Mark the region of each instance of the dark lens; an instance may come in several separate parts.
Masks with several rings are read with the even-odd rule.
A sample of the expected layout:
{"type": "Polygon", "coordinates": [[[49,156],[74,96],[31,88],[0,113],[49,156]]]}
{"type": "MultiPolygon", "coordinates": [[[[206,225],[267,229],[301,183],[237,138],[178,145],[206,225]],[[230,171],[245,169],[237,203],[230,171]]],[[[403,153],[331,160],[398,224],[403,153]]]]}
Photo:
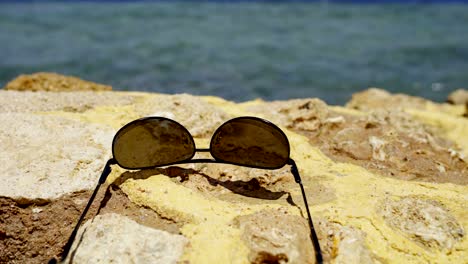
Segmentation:
{"type": "Polygon", "coordinates": [[[120,166],[129,169],[138,169],[165,165],[190,159],[194,155],[195,149],[195,145],[193,139],[185,127],[172,120],[160,117],[152,117],[134,121],[123,127],[116,135],[113,142],[113,154],[114,158],[120,166]]]}
{"type": "Polygon", "coordinates": [[[229,121],[223,124],[215,133],[211,141],[211,153],[215,159],[226,162],[235,164],[261,168],[266,168],[271,169],[283,167],[287,162],[289,157],[289,143],[287,138],[283,132],[275,125],[265,120],[252,117],[241,117],[229,121]]]}

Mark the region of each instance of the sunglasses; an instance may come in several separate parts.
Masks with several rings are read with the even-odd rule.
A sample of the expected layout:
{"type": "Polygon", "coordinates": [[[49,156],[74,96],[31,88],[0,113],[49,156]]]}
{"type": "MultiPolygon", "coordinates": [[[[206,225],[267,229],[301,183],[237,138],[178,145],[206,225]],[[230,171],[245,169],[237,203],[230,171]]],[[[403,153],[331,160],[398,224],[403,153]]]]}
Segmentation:
{"type": "MultiPolygon", "coordinates": [[[[240,117],[229,120],[220,126],[212,136],[209,149],[197,149],[193,138],[187,129],[176,121],[162,117],[148,117],[133,121],[122,127],[116,134],[113,140],[112,147],[113,157],[107,162],[96,187],[64,248],[61,260],[64,261],[68,255],[79,228],[97,194],[100,187],[106,180],[111,171],[111,166],[116,164],[123,168],[133,170],[147,169],[177,164],[198,163],[217,163],[230,164],[248,167],[272,170],[281,168],[286,165],[290,165],[295,182],[299,184],[307,213],[310,230],[310,237],[313,243],[317,263],[322,263],[322,256],[318,239],[314,228],[303,185],[295,161],[290,158],[290,145],[285,133],[278,127],[269,121],[255,117],[240,117]],[[210,152],[212,159],[201,158],[193,159],[196,152],[210,152]]],[[[52,259],[49,263],[55,263],[56,259],[52,259]]]]}

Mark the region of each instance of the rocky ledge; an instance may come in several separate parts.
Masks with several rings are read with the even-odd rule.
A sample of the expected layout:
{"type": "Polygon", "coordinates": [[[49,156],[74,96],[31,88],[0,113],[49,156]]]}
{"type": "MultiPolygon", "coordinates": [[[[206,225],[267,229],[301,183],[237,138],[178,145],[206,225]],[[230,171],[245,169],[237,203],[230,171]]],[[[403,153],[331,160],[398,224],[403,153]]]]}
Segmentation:
{"type": "MultiPolygon", "coordinates": [[[[462,89],[449,99],[459,105],[439,104],[419,98],[372,89],[354,95],[345,107],[331,106],[316,98],[269,102],[258,100],[236,104],[217,97],[109,91],[110,87],[54,74],[38,74],[17,78],[0,91],[0,164],[0,263],[45,263],[50,257],[60,255],[71,231],[86,203],[106,162],[111,156],[111,142],[116,131],[129,121],[146,116],[162,116],[174,119],[188,128],[200,148],[208,146],[210,137],[216,128],[225,121],[237,116],[258,116],[274,122],[286,132],[291,144],[291,156],[296,160],[302,176],[325,262],[330,263],[465,263],[468,258],[467,217],[468,169],[468,122],[462,89]]],[[[138,171],[127,171],[116,166],[95,200],[72,248],[73,263],[314,263],[315,259],[300,191],[288,167],[275,170],[264,170],[217,164],[197,164],[138,171]]]]}

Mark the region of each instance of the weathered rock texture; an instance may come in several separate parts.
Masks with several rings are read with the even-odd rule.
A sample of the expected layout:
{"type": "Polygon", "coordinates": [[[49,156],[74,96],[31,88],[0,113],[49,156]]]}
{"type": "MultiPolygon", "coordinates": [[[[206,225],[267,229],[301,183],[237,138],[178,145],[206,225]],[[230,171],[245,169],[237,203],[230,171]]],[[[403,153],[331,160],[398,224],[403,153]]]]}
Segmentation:
{"type": "Polygon", "coordinates": [[[388,221],[389,225],[400,230],[407,236],[414,241],[428,248],[443,248],[452,249],[456,243],[465,236],[465,232],[463,228],[444,206],[435,201],[425,200],[422,198],[410,197],[406,197],[396,201],[386,201],[383,206],[383,216],[388,221]]]}
{"type": "Polygon", "coordinates": [[[99,84],[79,79],[79,78],[52,73],[40,72],[42,73],[38,73],[27,75],[21,75],[7,84],[4,88],[6,90],[31,91],[77,91],[107,91],[112,90],[111,86],[99,84]]]}
{"type": "Polygon", "coordinates": [[[10,91],[0,90],[0,112],[22,112],[20,113],[55,111],[60,111],[74,113],[80,113],[103,106],[125,106],[134,103],[138,97],[130,95],[123,95],[113,92],[91,92],[87,91],[81,92],[70,92],[66,93],[58,92],[52,92],[44,93],[25,91],[10,91]]]}
{"type": "Polygon", "coordinates": [[[96,175],[99,175],[102,168],[106,162],[111,156],[110,149],[113,130],[106,126],[93,124],[88,124],[55,116],[25,114],[21,113],[0,113],[0,140],[2,147],[0,154],[0,179],[2,183],[0,187],[0,196],[22,199],[48,199],[57,198],[63,194],[92,188],[97,182],[96,175]]]}
{"type": "MultiPolygon", "coordinates": [[[[4,196],[0,197],[0,263],[47,263],[51,257],[60,254],[63,246],[66,242],[68,238],[62,234],[70,234],[77,219],[80,215],[84,204],[92,192],[84,191],[61,196],[60,199],[50,201],[42,201],[37,199],[28,203],[4,196]]],[[[96,212],[96,205],[92,211],[96,212]]]]}
{"type": "Polygon", "coordinates": [[[363,111],[367,111],[372,109],[381,108],[416,108],[421,109],[425,108],[428,101],[422,98],[407,95],[403,94],[392,94],[384,90],[376,88],[372,88],[358,93],[353,94],[352,98],[346,105],[347,107],[363,111]]]}
{"type": "Polygon", "coordinates": [[[465,107],[465,111],[463,114],[463,116],[468,118],[468,90],[462,89],[458,89],[450,94],[447,99],[447,102],[451,104],[460,105],[464,105],[465,107]]]}
{"type": "Polygon", "coordinates": [[[242,216],[237,219],[239,227],[242,231],[242,238],[251,250],[249,254],[249,261],[253,263],[278,263],[282,262],[295,263],[311,263],[313,259],[313,251],[309,251],[312,246],[308,233],[308,225],[304,218],[297,216],[292,216],[280,210],[264,210],[251,215],[242,216]]]}
{"type": "Polygon", "coordinates": [[[198,97],[186,94],[181,94],[177,95],[160,95],[151,97],[143,103],[136,105],[135,110],[137,113],[143,116],[160,116],[176,120],[188,129],[192,136],[198,138],[211,136],[216,128],[224,122],[230,119],[230,116],[220,109],[208,104],[198,97]]]}
{"type": "Polygon", "coordinates": [[[452,104],[459,104],[464,105],[468,104],[468,90],[462,89],[458,89],[450,94],[447,99],[448,102],[452,104]]]}
{"type": "Polygon", "coordinates": [[[324,153],[338,161],[353,163],[368,168],[381,174],[400,179],[437,182],[451,182],[461,184],[468,184],[468,164],[458,152],[455,144],[439,136],[432,128],[400,111],[378,110],[365,115],[354,115],[343,113],[339,113],[328,108],[325,103],[317,99],[303,99],[284,102],[263,103],[248,107],[249,110],[263,115],[267,118],[308,137],[313,145],[319,147],[324,153]]]}
{"type": "MultiPolygon", "coordinates": [[[[347,108],[329,106],[317,98],[272,102],[255,101],[238,104],[213,97],[113,92],[36,92],[0,91],[0,141],[2,148],[0,155],[0,262],[43,263],[53,256],[59,255],[100,174],[102,167],[110,155],[110,143],[117,129],[135,119],[150,115],[157,115],[172,118],[187,127],[194,136],[198,148],[208,147],[211,134],[222,122],[237,116],[260,116],[280,125],[289,138],[292,158],[298,163],[325,263],[465,263],[468,258],[467,217],[467,188],[468,120],[462,116],[465,106],[438,104],[418,98],[391,94],[381,90],[371,90],[355,96],[347,108]]],[[[277,170],[264,170],[217,164],[188,164],[140,171],[126,171],[116,166],[99,193],[73,246],[73,263],[105,262],[196,263],[315,263],[314,255],[300,190],[287,166],[277,170]]],[[[19,84],[19,89],[49,90],[46,76],[26,85],[19,84]]],[[[81,82],[68,79],[73,87],[81,82]]],[[[210,157],[207,152],[198,157],[210,157]]]]}
{"type": "Polygon", "coordinates": [[[97,216],[93,219],[84,224],[78,236],[82,238],[79,248],[72,247],[70,256],[65,262],[82,263],[154,263],[169,264],[176,263],[182,254],[186,239],[182,236],[143,226],[128,218],[117,214],[112,213],[97,216]]]}

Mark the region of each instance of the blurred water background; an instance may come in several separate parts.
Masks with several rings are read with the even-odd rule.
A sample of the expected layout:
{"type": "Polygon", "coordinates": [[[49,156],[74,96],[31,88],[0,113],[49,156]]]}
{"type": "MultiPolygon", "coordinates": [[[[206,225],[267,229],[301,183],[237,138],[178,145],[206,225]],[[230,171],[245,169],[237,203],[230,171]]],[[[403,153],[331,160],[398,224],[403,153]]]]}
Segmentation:
{"type": "Polygon", "coordinates": [[[131,90],[220,96],[230,100],[239,101],[261,98],[268,100],[313,97],[319,97],[331,104],[344,104],[352,93],[370,87],[380,87],[392,91],[421,96],[443,102],[449,92],[457,88],[468,87],[468,4],[385,4],[381,5],[314,3],[223,3],[209,2],[147,3],[56,3],[0,4],[0,87],[19,74],[41,71],[50,71],[77,76],[85,79],[112,85],[117,90],[131,90]]]}

